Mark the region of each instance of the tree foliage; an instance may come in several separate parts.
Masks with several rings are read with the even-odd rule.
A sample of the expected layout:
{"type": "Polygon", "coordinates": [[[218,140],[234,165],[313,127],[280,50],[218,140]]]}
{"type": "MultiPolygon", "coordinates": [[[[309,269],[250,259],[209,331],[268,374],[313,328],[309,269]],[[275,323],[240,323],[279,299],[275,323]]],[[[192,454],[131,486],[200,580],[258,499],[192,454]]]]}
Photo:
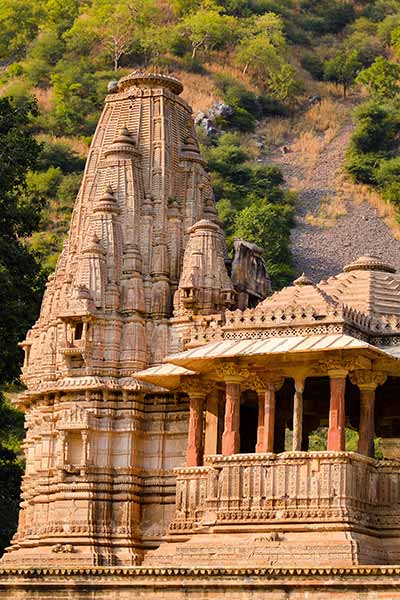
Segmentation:
{"type": "Polygon", "coordinates": [[[324,66],[324,78],[329,81],[333,81],[337,84],[342,86],[343,92],[343,96],[346,97],[347,90],[354,82],[361,65],[357,50],[350,51],[352,52],[342,51],[338,52],[334,57],[326,62],[324,66]]]}
{"type": "Polygon", "coordinates": [[[283,190],[283,177],[278,168],[269,166],[255,166],[250,163],[248,153],[241,147],[239,138],[232,134],[224,134],[212,148],[205,148],[204,151],[212,177],[217,203],[217,209],[228,237],[228,245],[231,245],[235,237],[243,237],[261,246],[264,250],[273,285],[277,288],[288,283],[293,275],[293,270],[289,245],[289,237],[294,217],[293,196],[283,190]]]}
{"type": "Polygon", "coordinates": [[[80,52],[100,53],[115,71],[119,68],[121,60],[129,54],[135,51],[140,53],[147,30],[157,17],[157,10],[154,0],[111,0],[94,0],[93,4],[74,23],[72,27],[65,35],[69,49],[80,52]]]}
{"type": "Polygon", "coordinates": [[[0,98],[0,179],[2,183],[0,192],[0,381],[9,381],[19,375],[19,361],[20,353],[17,344],[31,324],[37,310],[40,291],[40,268],[24,239],[38,227],[42,203],[41,198],[28,193],[26,180],[27,172],[35,166],[40,149],[29,128],[30,119],[36,112],[36,105],[32,100],[16,106],[9,98],[0,98]]]}
{"type": "MultiPolygon", "coordinates": [[[[43,282],[39,264],[25,240],[38,226],[42,203],[40,197],[28,192],[27,175],[30,169],[34,168],[41,148],[33,136],[30,126],[31,120],[37,112],[36,104],[31,100],[17,104],[8,98],[0,98],[0,179],[2,183],[0,193],[0,386],[19,377],[21,353],[18,344],[36,317],[43,282]]],[[[20,484],[23,466],[20,447],[23,431],[23,416],[13,409],[0,392],[0,500],[2,509],[0,516],[0,552],[8,543],[16,527],[18,511],[20,484]]]]}
{"type": "Polygon", "coordinates": [[[201,6],[196,12],[191,13],[183,19],[180,27],[184,36],[190,41],[192,49],[192,59],[195,59],[198,51],[202,50],[206,52],[215,48],[224,46],[234,39],[236,27],[236,20],[231,16],[225,15],[223,9],[215,4],[201,6]]]}
{"type": "Polygon", "coordinates": [[[400,65],[390,61],[380,55],[370,67],[361,71],[357,77],[357,83],[365,85],[370,93],[371,97],[382,100],[395,98],[400,93],[400,65]]]}
{"type": "Polygon", "coordinates": [[[23,414],[13,408],[9,401],[7,401],[4,395],[0,393],[0,501],[1,505],[0,518],[0,555],[9,543],[9,542],[17,526],[20,495],[20,488],[24,465],[22,456],[21,443],[24,433],[23,414]]]}

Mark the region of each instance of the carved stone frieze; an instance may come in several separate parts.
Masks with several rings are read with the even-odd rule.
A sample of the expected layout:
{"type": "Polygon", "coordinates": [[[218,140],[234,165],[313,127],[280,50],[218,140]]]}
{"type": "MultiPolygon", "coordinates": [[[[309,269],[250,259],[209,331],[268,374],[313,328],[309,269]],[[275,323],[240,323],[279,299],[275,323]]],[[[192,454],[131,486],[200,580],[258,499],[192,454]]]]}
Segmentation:
{"type": "Polygon", "coordinates": [[[238,382],[238,383],[249,380],[251,378],[251,374],[250,370],[244,367],[240,367],[238,363],[227,361],[225,362],[220,362],[215,365],[215,373],[219,379],[228,382],[238,382]]]}
{"type": "Polygon", "coordinates": [[[190,395],[196,395],[204,397],[213,392],[217,388],[214,382],[204,380],[202,377],[194,376],[189,376],[182,379],[179,387],[181,391],[190,395]]]}

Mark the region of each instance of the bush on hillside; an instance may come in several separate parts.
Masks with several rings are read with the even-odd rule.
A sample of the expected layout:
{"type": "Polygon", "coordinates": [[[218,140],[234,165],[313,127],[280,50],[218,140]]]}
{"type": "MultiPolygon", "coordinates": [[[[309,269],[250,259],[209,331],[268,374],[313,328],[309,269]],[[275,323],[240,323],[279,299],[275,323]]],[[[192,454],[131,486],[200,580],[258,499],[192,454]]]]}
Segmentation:
{"type": "Polygon", "coordinates": [[[368,89],[371,97],[383,101],[395,98],[400,92],[400,65],[390,61],[379,55],[370,67],[361,71],[356,78],[356,83],[363,85],[368,89]]]}
{"type": "Polygon", "coordinates": [[[266,196],[252,203],[237,214],[234,223],[235,235],[239,237],[255,243],[264,249],[264,256],[274,289],[288,284],[292,281],[294,274],[289,246],[291,229],[294,224],[294,208],[287,204],[275,204],[270,202],[270,197],[266,196]]]}
{"type": "Polygon", "coordinates": [[[323,80],[324,74],[324,67],[323,62],[317,55],[310,52],[307,52],[302,55],[301,60],[301,66],[311,74],[314,79],[319,80],[323,80]]]}
{"type": "Polygon", "coordinates": [[[364,183],[376,187],[382,194],[385,200],[400,208],[400,156],[393,156],[398,150],[400,142],[398,134],[400,123],[400,111],[396,102],[384,104],[374,101],[361,106],[356,114],[357,125],[352,137],[346,156],[345,167],[352,180],[358,183],[364,183]]]}
{"type": "Polygon", "coordinates": [[[70,173],[78,171],[82,171],[85,165],[85,159],[72,150],[67,144],[57,141],[45,141],[42,145],[42,149],[38,161],[38,170],[45,170],[51,167],[51,166],[60,168],[64,174],[70,173]]]}
{"type": "Polygon", "coordinates": [[[229,248],[236,236],[243,237],[260,245],[265,250],[267,263],[274,287],[278,288],[287,283],[293,275],[292,261],[289,246],[290,231],[293,226],[293,206],[294,196],[283,189],[283,176],[276,166],[252,165],[249,161],[249,156],[240,143],[240,139],[232,134],[224,134],[213,146],[204,148],[204,153],[207,158],[216,197],[218,214],[223,222],[229,248]]]}

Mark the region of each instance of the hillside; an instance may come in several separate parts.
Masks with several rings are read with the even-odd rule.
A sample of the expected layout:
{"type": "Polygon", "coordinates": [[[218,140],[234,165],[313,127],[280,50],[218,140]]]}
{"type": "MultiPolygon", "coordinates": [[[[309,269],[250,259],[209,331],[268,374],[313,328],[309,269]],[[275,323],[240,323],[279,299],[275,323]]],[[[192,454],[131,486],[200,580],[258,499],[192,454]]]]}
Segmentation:
{"type": "MultiPolygon", "coordinates": [[[[0,9],[0,94],[14,96],[17,103],[34,94],[40,109],[33,123],[37,138],[44,146],[37,168],[26,177],[29,190],[45,199],[39,229],[30,238],[31,247],[37,254],[47,274],[53,269],[66,232],[84,161],[109,82],[137,68],[171,72],[185,84],[184,98],[193,106],[194,114],[205,112],[217,103],[226,103],[231,111],[214,119],[215,135],[200,134],[214,180],[219,212],[230,238],[243,232],[265,246],[267,261],[277,287],[286,283],[294,276],[288,243],[290,229],[294,226],[293,213],[294,197],[280,194],[278,200],[272,200],[275,188],[281,185],[277,178],[263,189],[262,182],[272,177],[256,172],[270,160],[283,170],[289,189],[300,193],[295,230],[291,236],[296,269],[310,268],[316,276],[319,270],[296,256],[326,207],[310,206],[310,196],[316,191],[311,170],[298,170],[296,146],[303,148],[300,154],[320,155],[324,164],[342,162],[329,159],[336,146],[344,156],[350,136],[341,133],[338,143],[333,140],[338,132],[338,118],[349,121],[355,104],[378,95],[373,81],[393,82],[397,76],[400,29],[400,7],[397,0],[348,1],[334,0],[119,0],[4,0],[0,9]],[[243,210],[262,200],[282,207],[278,215],[269,213],[255,231],[243,210]],[[280,217],[278,251],[270,255],[267,228],[280,217]],[[260,127],[264,130],[265,143],[273,150],[259,159],[255,143],[260,127]],[[293,135],[279,143],[279,127],[285,122],[295,124],[293,135]],[[290,143],[290,152],[279,160],[272,152],[286,142],[290,143]],[[367,74],[380,59],[386,62],[372,77],[367,74]],[[332,137],[332,144],[322,147],[320,139],[325,136],[332,137]],[[228,173],[221,163],[235,163],[235,169],[228,173]],[[317,99],[317,106],[309,110],[309,98],[317,99]],[[255,171],[243,177],[241,172],[249,167],[255,171]],[[315,129],[315,137],[307,138],[310,127],[315,129]],[[220,136],[225,132],[235,135],[229,139],[220,136]],[[341,102],[341,94],[348,95],[348,101],[341,102]],[[304,215],[307,219],[306,227],[301,225],[304,215]],[[297,172],[288,177],[288,168],[297,172]]],[[[397,221],[396,188],[391,191],[391,226],[397,221]]],[[[316,166],[321,187],[327,187],[323,180],[333,175],[316,166]]],[[[398,185],[398,170],[395,164],[390,173],[390,184],[398,185]]],[[[329,234],[324,231],[314,238],[329,246],[329,234]]],[[[360,176],[352,172],[353,180],[360,182],[360,176]]],[[[391,95],[380,89],[386,100],[391,95]]],[[[315,253],[321,255],[316,240],[315,253]]]]}
{"type": "Polygon", "coordinates": [[[337,130],[324,137],[302,139],[302,135],[289,134],[285,141],[288,151],[285,155],[279,149],[275,149],[263,156],[263,160],[273,163],[280,168],[288,188],[299,192],[299,199],[296,208],[296,224],[291,233],[291,249],[297,274],[304,272],[316,282],[338,272],[356,257],[363,254],[376,254],[400,270],[400,244],[395,212],[379,195],[361,186],[353,184],[345,178],[345,154],[354,129],[354,120],[352,116],[356,99],[352,98],[346,101],[340,99],[323,101],[321,105],[311,108],[311,118],[318,119],[326,111],[335,111],[337,130]]]}

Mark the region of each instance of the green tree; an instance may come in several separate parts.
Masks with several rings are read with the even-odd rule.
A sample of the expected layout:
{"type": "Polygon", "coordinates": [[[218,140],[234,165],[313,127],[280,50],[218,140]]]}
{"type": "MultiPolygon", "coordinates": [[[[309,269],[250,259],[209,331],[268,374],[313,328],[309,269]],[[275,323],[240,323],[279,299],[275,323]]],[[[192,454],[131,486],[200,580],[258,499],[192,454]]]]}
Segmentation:
{"type": "Polygon", "coordinates": [[[17,527],[20,493],[20,488],[23,471],[23,455],[21,449],[21,442],[24,432],[24,421],[22,413],[14,409],[8,400],[0,392],[0,502],[2,508],[0,512],[0,555],[8,545],[13,534],[17,527]]]}
{"type": "Polygon", "coordinates": [[[235,33],[237,30],[237,21],[234,17],[223,14],[223,9],[213,4],[209,5],[204,5],[195,12],[185,17],[179,27],[185,37],[190,41],[192,49],[192,60],[196,59],[197,52],[201,49],[208,51],[218,47],[222,47],[234,39],[235,33]]]}
{"type": "Polygon", "coordinates": [[[0,191],[0,372],[0,383],[18,377],[21,353],[17,345],[35,318],[41,289],[40,268],[38,263],[24,240],[38,227],[43,200],[28,193],[26,182],[27,172],[35,166],[41,147],[36,141],[29,127],[31,118],[37,111],[35,103],[31,100],[15,105],[9,98],[1,98],[0,103],[0,179],[2,183],[0,191]]]}
{"type": "Polygon", "coordinates": [[[266,86],[268,94],[274,99],[281,102],[286,102],[297,94],[303,86],[296,78],[295,70],[290,64],[285,64],[276,72],[271,73],[269,80],[266,86]]]}
{"type": "Polygon", "coordinates": [[[80,18],[76,19],[73,26],[65,35],[69,48],[77,53],[90,52],[101,53],[105,58],[107,62],[111,61],[114,71],[118,70],[122,59],[133,52],[141,50],[141,45],[149,27],[155,20],[158,13],[155,4],[154,0],[120,0],[116,2],[112,0],[94,0],[94,2],[80,18]]]}
{"type": "Polygon", "coordinates": [[[325,62],[324,67],[324,78],[328,81],[332,81],[338,85],[341,85],[343,90],[343,97],[346,97],[348,89],[354,82],[358,72],[361,67],[361,64],[359,60],[358,53],[356,50],[348,52],[344,50],[339,52],[331,59],[325,62]]]}
{"type": "MultiPolygon", "coordinates": [[[[92,70],[92,66],[83,58],[78,62],[72,62],[67,59],[63,59],[57,64],[51,77],[54,93],[54,107],[49,120],[49,129],[58,134],[86,134],[91,133],[95,123],[87,122],[91,113],[94,117],[92,121],[96,121],[102,100],[98,92],[99,76],[92,70]]],[[[107,87],[104,84],[103,95],[107,87]]]]}
{"type": "Polygon", "coordinates": [[[244,29],[244,35],[242,40],[238,46],[235,54],[237,62],[242,65],[244,74],[250,69],[260,76],[268,75],[271,71],[276,71],[281,67],[282,63],[281,55],[286,46],[283,30],[283,23],[280,16],[269,11],[252,22],[249,20],[249,26],[244,29]]]}
{"type": "Polygon", "coordinates": [[[0,4],[0,61],[6,61],[21,56],[26,49],[28,45],[34,38],[38,30],[40,22],[43,17],[43,12],[41,3],[34,0],[3,0],[0,4]]]}
{"type": "Polygon", "coordinates": [[[234,238],[239,236],[254,242],[265,249],[267,263],[274,287],[278,288],[289,282],[293,275],[292,262],[289,244],[290,231],[294,223],[293,196],[284,190],[282,173],[277,167],[251,164],[249,155],[243,147],[238,136],[224,133],[213,147],[203,149],[211,174],[217,205],[218,214],[224,225],[224,229],[227,235],[228,246],[231,246],[234,238]]]}
{"type": "Polygon", "coordinates": [[[65,45],[58,34],[55,28],[40,31],[31,45],[27,54],[27,58],[23,62],[23,68],[29,79],[34,85],[43,84],[47,85],[53,68],[61,57],[65,49],[65,45]]]}
{"type": "Polygon", "coordinates": [[[72,27],[74,20],[78,17],[79,13],[80,4],[79,0],[48,0],[45,6],[46,22],[56,28],[58,33],[60,34],[66,31],[72,27]]]}
{"type": "MultiPolygon", "coordinates": [[[[0,328],[0,386],[17,379],[19,375],[22,353],[18,345],[35,319],[44,282],[36,259],[25,240],[38,226],[42,204],[42,200],[28,193],[26,179],[28,171],[35,167],[41,147],[32,134],[31,121],[38,111],[33,100],[16,103],[11,98],[0,98],[0,105],[0,328]]],[[[17,524],[20,485],[23,468],[23,462],[20,444],[23,434],[23,416],[14,409],[0,391],[0,501],[2,509],[0,515],[0,553],[8,544],[17,524]]]]}
{"type": "Polygon", "coordinates": [[[290,282],[294,274],[291,262],[291,256],[289,247],[290,231],[294,224],[294,211],[293,206],[269,203],[268,198],[261,198],[238,213],[235,220],[235,235],[255,243],[264,249],[264,254],[268,270],[274,287],[278,288],[290,282]]]}
{"type": "Polygon", "coordinates": [[[400,91],[400,65],[392,62],[381,56],[380,55],[369,68],[365,69],[359,73],[356,79],[356,83],[366,86],[369,92],[372,97],[381,100],[392,99],[398,95],[400,91]]]}
{"type": "Polygon", "coordinates": [[[391,39],[391,43],[395,52],[398,57],[400,57],[400,26],[399,26],[392,32],[391,39]]]}

